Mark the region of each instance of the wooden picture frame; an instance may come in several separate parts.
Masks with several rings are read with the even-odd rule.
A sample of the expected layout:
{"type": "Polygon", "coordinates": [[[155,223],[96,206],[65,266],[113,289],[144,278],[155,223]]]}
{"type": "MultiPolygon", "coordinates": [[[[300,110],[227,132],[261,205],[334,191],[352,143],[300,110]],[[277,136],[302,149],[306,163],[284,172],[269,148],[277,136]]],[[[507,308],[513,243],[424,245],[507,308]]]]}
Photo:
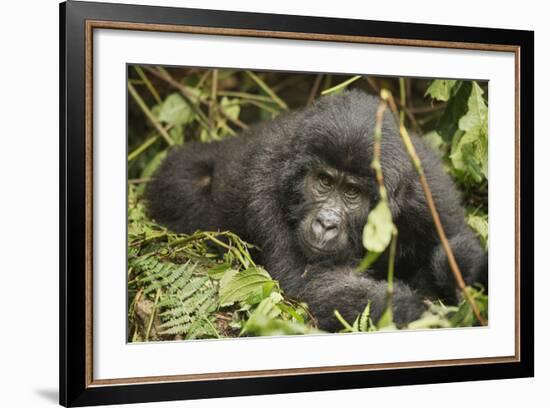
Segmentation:
{"type": "Polygon", "coordinates": [[[78,406],[312,391],[509,378],[530,377],[534,375],[534,265],[533,248],[534,226],[534,32],[526,31],[279,15],[69,1],[60,5],[60,294],[60,403],[65,406],[78,406]],[[93,32],[99,29],[177,33],[329,42],[446,49],[492,51],[514,53],[515,63],[515,300],[515,349],[514,355],[460,359],[401,362],[397,363],[307,367],[287,369],[242,371],[112,379],[95,379],[93,373],[93,246],[94,238],[93,207],[93,100],[92,61],[94,53],[93,32]]]}

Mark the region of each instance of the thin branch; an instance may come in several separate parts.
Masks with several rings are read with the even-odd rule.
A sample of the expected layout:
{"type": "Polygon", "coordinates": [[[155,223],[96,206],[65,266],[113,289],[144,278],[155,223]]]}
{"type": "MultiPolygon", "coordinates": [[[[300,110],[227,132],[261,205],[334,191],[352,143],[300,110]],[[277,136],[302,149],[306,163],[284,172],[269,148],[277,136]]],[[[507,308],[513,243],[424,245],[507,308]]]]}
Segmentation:
{"type": "MultiPolygon", "coordinates": [[[[379,189],[380,200],[387,203],[388,201],[387,191],[385,187],[384,178],[381,163],[381,149],[382,131],[383,117],[387,107],[387,101],[381,100],[376,113],[376,119],[374,133],[374,145],[373,160],[371,166],[374,170],[379,189]]],[[[384,316],[385,315],[389,322],[393,323],[393,312],[392,308],[393,290],[393,282],[395,265],[396,247],[398,231],[392,221],[392,228],[387,276],[386,301],[384,316]]]]}
{"type": "Polygon", "coordinates": [[[387,201],[387,192],[385,187],[383,174],[381,164],[381,144],[382,130],[383,116],[385,111],[387,107],[387,103],[385,100],[381,100],[376,113],[376,119],[374,133],[374,145],[373,160],[370,166],[374,169],[376,178],[379,188],[380,199],[386,201],[387,201]]]}
{"type": "Polygon", "coordinates": [[[213,128],[215,124],[214,122],[217,105],[218,79],[218,72],[217,68],[212,70],[211,98],[211,102],[209,106],[209,112],[210,126],[213,128]]]}
{"type": "Polygon", "coordinates": [[[323,74],[318,74],[315,79],[308,98],[307,103],[308,106],[312,104],[314,101],[316,96],[317,96],[321,83],[323,76],[323,74]]]}
{"type": "MultiPolygon", "coordinates": [[[[150,67],[145,67],[146,70],[152,73],[169,84],[173,87],[180,91],[180,92],[193,111],[203,119],[205,123],[208,123],[208,119],[204,113],[191,101],[195,100],[205,105],[210,109],[211,103],[204,97],[194,94],[187,89],[184,85],[173,79],[167,71],[156,70],[150,67]]],[[[246,129],[249,127],[237,118],[233,118],[219,105],[219,110],[224,117],[242,129],[246,129]]],[[[207,129],[212,133],[211,129],[208,125],[207,129]]]]}
{"type": "Polygon", "coordinates": [[[159,136],[155,135],[147,140],[142,144],[131,152],[128,156],[128,162],[132,161],[145,151],[151,146],[158,140],[159,136]]]}
{"type": "Polygon", "coordinates": [[[266,93],[272,98],[274,102],[278,104],[282,109],[287,110],[288,110],[288,106],[264,81],[251,71],[245,71],[248,76],[266,93]]]}
{"type": "Polygon", "coordinates": [[[150,177],[143,177],[145,178],[128,179],[128,184],[145,184],[151,181],[153,179],[150,177]]]}
{"type": "Polygon", "coordinates": [[[345,88],[352,83],[362,78],[362,76],[358,75],[357,75],[332,87],[328,89],[323,90],[320,95],[326,95],[341,90],[345,88]]]}
{"type": "Polygon", "coordinates": [[[223,96],[236,97],[242,99],[250,100],[254,100],[260,102],[264,102],[273,103],[273,101],[270,97],[261,95],[257,95],[244,92],[230,91],[225,91],[219,90],[217,95],[223,96]]]}
{"type": "Polygon", "coordinates": [[[153,309],[151,313],[147,328],[145,337],[145,341],[149,341],[149,338],[153,324],[154,319],[156,314],[157,306],[161,293],[161,288],[158,288],[156,294],[153,306],[153,309]]]}
{"type": "Polygon", "coordinates": [[[339,312],[338,310],[334,310],[334,315],[345,328],[347,330],[350,332],[354,332],[356,331],[343,317],[339,312]]]}
{"type": "MultiPolygon", "coordinates": [[[[403,110],[409,119],[415,131],[419,133],[419,134],[423,132],[418,124],[418,122],[413,114],[406,106],[402,106],[399,100],[397,103],[402,110],[403,108],[403,110]]],[[[381,92],[381,90],[374,80],[370,77],[366,77],[366,79],[368,83],[375,92],[378,96],[381,92]]],[[[401,122],[398,114],[397,118],[399,118],[397,122],[401,122]]]]}
{"type": "Polygon", "coordinates": [[[134,66],[135,71],[136,71],[150,92],[159,105],[162,101],[158,93],[154,87],[151,82],[143,71],[141,67],[137,66],[134,66]]]}
{"type": "Polygon", "coordinates": [[[128,89],[131,95],[134,99],[138,105],[156,129],[165,140],[169,146],[173,146],[175,144],[174,142],[166,131],[161,125],[150,110],[134,88],[132,84],[128,83],[128,89]]]}
{"type": "Polygon", "coordinates": [[[401,110],[400,115],[400,121],[401,125],[405,125],[405,117],[406,99],[407,101],[406,94],[406,89],[405,78],[400,77],[398,81],[399,81],[400,97],[400,104],[404,109],[401,110]]]}
{"type": "MultiPolygon", "coordinates": [[[[459,288],[463,293],[466,299],[479,322],[484,326],[488,324],[482,316],[474,300],[468,291],[461,272],[455,258],[452,250],[445,233],[438,213],[420,160],[408,133],[404,125],[399,125],[399,132],[408,154],[418,174],[424,193],[430,211],[445,253],[448,259],[449,265],[459,288]]],[[[398,116],[398,110],[394,99],[391,93],[386,90],[382,90],[381,95],[382,99],[388,102],[391,109],[395,116],[398,116]]]]}

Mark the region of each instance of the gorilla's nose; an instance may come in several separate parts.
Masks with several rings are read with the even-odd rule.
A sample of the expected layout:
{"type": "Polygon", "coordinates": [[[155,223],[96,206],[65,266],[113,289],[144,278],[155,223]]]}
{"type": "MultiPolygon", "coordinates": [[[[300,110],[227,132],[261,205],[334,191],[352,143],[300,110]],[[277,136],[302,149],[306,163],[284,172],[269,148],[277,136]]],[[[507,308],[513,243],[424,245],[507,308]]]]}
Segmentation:
{"type": "Polygon", "coordinates": [[[328,241],[337,235],[341,221],[341,217],[333,211],[329,210],[321,210],[317,215],[312,225],[313,232],[317,238],[324,241],[328,241]]]}

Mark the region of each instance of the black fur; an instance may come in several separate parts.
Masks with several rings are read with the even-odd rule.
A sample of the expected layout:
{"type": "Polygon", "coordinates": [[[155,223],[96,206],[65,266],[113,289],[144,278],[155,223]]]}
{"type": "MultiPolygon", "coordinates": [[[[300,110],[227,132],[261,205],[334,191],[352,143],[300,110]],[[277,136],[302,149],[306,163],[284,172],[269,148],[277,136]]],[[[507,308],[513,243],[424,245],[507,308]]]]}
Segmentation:
{"type": "MultiPolygon", "coordinates": [[[[371,271],[358,275],[353,271],[364,252],[360,238],[368,212],[378,201],[378,189],[370,166],[373,152],[373,132],[378,99],[357,90],[321,99],[309,108],[284,115],[275,120],[255,126],[241,136],[210,144],[192,143],[172,150],[155,175],[147,190],[150,215],[157,221],[178,232],[192,233],[196,230],[230,230],[262,248],[259,261],[281,285],[287,294],[307,302],[323,329],[334,330],[340,327],[333,314],[335,308],[350,322],[363,310],[368,300],[372,300],[372,318],[376,321],[384,310],[386,287],[387,257],[379,259],[371,271]],[[369,198],[361,217],[351,226],[350,243],[347,253],[309,264],[297,241],[296,226],[304,210],[304,175],[319,162],[356,176],[368,192],[369,198]]],[[[392,213],[399,232],[396,266],[396,281],[393,299],[394,318],[397,324],[404,324],[418,318],[425,309],[423,298],[437,298],[450,302],[457,302],[456,285],[443,252],[420,184],[400,139],[395,122],[390,113],[386,113],[383,124],[382,151],[382,165],[392,213]]],[[[464,222],[464,211],[452,181],[442,170],[439,157],[415,137],[414,144],[421,159],[443,225],[467,283],[478,281],[486,284],[487,258],[477,239],[464,222]]]]}

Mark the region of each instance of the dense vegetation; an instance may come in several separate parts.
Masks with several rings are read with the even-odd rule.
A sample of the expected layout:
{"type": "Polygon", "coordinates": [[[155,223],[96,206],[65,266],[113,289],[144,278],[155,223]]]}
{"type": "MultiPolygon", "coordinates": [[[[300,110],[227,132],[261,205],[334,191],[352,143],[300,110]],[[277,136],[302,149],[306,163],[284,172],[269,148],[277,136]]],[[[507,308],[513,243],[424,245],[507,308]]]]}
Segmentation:
{"type": "MultiPolygon", "coordinates": [[[[462,192],[467,211],[467,221],[487,249],[488,235],[487,194],[488,179],[487,84],[467,81],[413,79],[239,71],[129,66],[128,76],[128,341],[139,341],[311,333],[317,331],[315,319],[309,314],[307,306],[287,297],[268,272],[255,263],[249,252],[251,245],[228,231],[215,232],[199,231],[190,236],[174,234],[148,219],[142,197],[147,182],[171,146],[198,140],[206,143],[234,136],[254,123],[272,118],[285,111],[308,105],[323,95],[355,87],[378,95],[383,88],[395,95],[401,122],[440,151],[447,171],[451,174],[462,192]]],[[[465,301],[457,307],[436,302],[420,320],[409,324],[408,329],[439,327],[472,326],[477,322],[470,305],[465,301]]],[[[342,324],[342,331],[370,331],[392,328],[391,317],[374,323],[369,317],[369,306],[352,322],[347,322],[335,311],[342,324]]],[[[467,288],[482,314],[487,317],[487,297],[482,288],[467,288]]],[[[364,233],[372,235],[373,227],[393,224],[374,210],[364,233]]],[[[380,249],[386,249],[389,239],[380,249]]]]}

